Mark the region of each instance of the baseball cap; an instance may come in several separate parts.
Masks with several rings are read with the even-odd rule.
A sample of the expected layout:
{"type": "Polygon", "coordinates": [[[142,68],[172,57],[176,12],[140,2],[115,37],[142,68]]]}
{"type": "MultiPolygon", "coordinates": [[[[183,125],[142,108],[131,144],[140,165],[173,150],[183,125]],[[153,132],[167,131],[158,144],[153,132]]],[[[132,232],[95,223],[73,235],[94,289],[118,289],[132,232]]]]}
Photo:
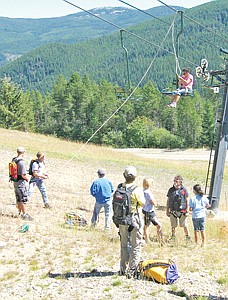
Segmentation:
{"type": "Polygon", "coordinates": [[[27,151],[23,148],[25,147],[19,146],[17,149],[18,154],[19,153],[23,153],[27,151]]]}
{"type": "Polygon", "coordinates": [[[127,166],[124,171],[124,175],[125,177],[129,177],[133,176],[136,177],[137,175],[137,171],[135,167],[133,166],[127,166]]]}
{"type": "Polygon", "coordinates": [[[98,169],[97,173],[100,175],[105,175],[105,170],[101,168],[99,169],[98,169]]]}

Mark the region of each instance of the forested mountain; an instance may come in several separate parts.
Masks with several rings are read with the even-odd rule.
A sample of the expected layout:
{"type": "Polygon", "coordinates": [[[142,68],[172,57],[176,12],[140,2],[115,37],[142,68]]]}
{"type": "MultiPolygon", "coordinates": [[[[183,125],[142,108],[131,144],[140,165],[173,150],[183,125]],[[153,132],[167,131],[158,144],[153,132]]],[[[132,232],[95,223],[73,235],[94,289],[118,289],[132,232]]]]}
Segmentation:
{"type": "MultiPolygon", "coordinates": [[[[50,90],[58,75],[63,74],[68,80],[72,73],[76,72],[81,76],[88,75],[90,79],[99,82],[105,79],[112,83],[116,83],[121,86],[125,86],[127,82],[126,57],[120,41],[120,33],[119,32],[106,36],[75,44],[67,44],[59,43],[49,44],[34,50],[6,66],[3,66],[0,70],[0,77],[6,75],[11,77],[13,81],[18,83],[25,89],[37,89],[42,92],[50,90]]],[[[141,23],[140,25],[128,28],[128,32],[123,32],[123,39],[124,45],[128,50],[130,80],[133,86],[137,84],[153,59],[155,60],[152,67],[141,86],[150,80],[160,89],[169,86],[173,79],[175,72],[175,58],[173,54],[176,39],[177,35],[180,30],[180,14],[174,14],[166,17],[162,21],[155,19],[141,23]],[[175,17],[175,29],[174,33],[170,30],[168,36],[164,39],[167,33],[175,17]],[[157,54],[160,45],[162,48],[157,54]]],[[[202,58],[207,58],[209,62],[209,69],[218,69],[222,66],[223,62],[221,58],[219,48],[222,47],[227,48],[228,11],[227,0],[218,0],[187,10],[184,14],[184,27],[179,39],[179,63],[181,67],[188,66],[194,70],[202,58]]],[[[105,23],[99,20],[104,27],[105,23]]],[[[141,15],[141,12],[136,12],[141,15]]]]}
{"type": "MultiPolygon", "coordinates": [[[[16,19],[0,17],[0,66],[40,46],[55,42],[67,43],[77,43],[86,40],[92,39],[112,33],[113,31],[117,31],[117,28],[104,23],[85,12],[81,12],[62,17],[43,19],[16,19]]],[[[90,12],[117,24],[122,27],[128,27],[152,18],[146,14],[137,13],[137,11],[132,9],[121,7],[108,7],[106,8],[99,8],[90,10],[90,12]]],[[[172,14],[174,12],[165,6],[159,6],[145,11],[155,17],[155,18],[172,14]]],[[[182,9],[184,8],[174,6],[174,9],[182,9]]]]}
{"type": "MultiPolygon", "coordinates": [[[[184,13],[183,24],[183,31],[181,35],[181,13],[173,14],[161,20],[151,20],[129,28],[123,32],[121,47],[120,32],[75,44],[54,43],[43,46],[31,52],[1,68],[0,91],[0,127],[50,134],[63,138],[85,142],[110,145],[116,147],[149,147],[170,148],[211,146],[214,133],[219,122],[216,121],[221,111],[222,87],[217,95],[212,90],[205,88],[202,94],[198,83],[203,83],[202,79],[197,80],[193,97],[181,97],[176,109],[171,109],[166,107],[170,100],[169,96],[164,95],[159,91],[165,87],[170,86],[176,70],[176,62],[180,62],[180,67],[189,66],[193,69],[200,64],[201,58],[207,58],[209,62],[209,69],[224,69],[225,59],[225,54],[220,52],[220,47],[227,48],[227,23],[228,9],[226,0],[219,0],[188,10],[184,13]],[[116,91],[128,85],[128,77],[126,65],[126,53],[122,46],[128,50],[129,74],[132,89],[137,86],[135,93],[130,98],[126,98],[128,92],[119,98],[116,91]],[[174,50],[178,50],[179,60],[175,59],[174,50]],[[179,33],[179,48],[176,38],[179,33]],[[175,26],[170,26],[174,22],[175,26]]],[[[224,81],[224,71],[222,76],[224,81]]]]}

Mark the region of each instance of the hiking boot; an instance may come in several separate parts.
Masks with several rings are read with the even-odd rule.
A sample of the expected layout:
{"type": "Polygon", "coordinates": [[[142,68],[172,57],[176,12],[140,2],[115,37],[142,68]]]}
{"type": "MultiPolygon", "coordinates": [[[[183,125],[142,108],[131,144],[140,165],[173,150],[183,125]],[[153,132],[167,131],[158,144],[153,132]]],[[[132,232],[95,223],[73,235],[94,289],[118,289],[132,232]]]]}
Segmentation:
{"type": "Polygon", "coordinates": [[[51,209],[51,206],[47,203],[45,203],[44,208],[51,209]]]}
{"type": "Polygon", "coordinates": [[[138,279],[138,277],[139,273],[138,273],[137,269],[133,270],[128,270],[128,272],[126,274],[127,279],[129,279],[133,278],[138,279]]]}
{"type": "Polygon", "coordinates": [[[191,237],[188,235],[185,236],[185,237],[187,241],[191,241],[191,237]]]}
{"type": "Polygon", "coordinates": [[[175,241],[176,240],[176,236],[177,235],[173,234],[172,233],[171,240],[175,241]]]}
{"type": "Polygon", "coordinates": [[[125,276],[126,275],[125,271],[121,270],[118,271],[118,276],[125,276]]]}
{"type": "Polygon", "coordinates": [[[128,279],[132,279],[134,276],[134,274],[130,272],[129,271],[126,275],[127,280],[128,279]]]}
{"type": "Polygon", "coordinates": [[[25,215],[21,215],[21,218],[24,220],[33,221],[33,218],[27,214],[23,214],[25,215]]]}

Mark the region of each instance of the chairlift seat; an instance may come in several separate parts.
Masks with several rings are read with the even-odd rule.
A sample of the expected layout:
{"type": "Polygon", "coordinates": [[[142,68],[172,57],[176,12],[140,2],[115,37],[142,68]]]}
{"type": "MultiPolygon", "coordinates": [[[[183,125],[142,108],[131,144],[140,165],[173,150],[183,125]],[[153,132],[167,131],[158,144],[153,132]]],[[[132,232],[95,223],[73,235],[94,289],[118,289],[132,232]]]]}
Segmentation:
{"type": "MultiPolygon", "coordinates": [[[[185,96],[183,97],[190,96],[194,96],[194,91],[192,91],[192,92],[184,94],[178,95],[181,97],[182,97],[185,96]]],[[[174,95],[173,91],[162,91],[161,93],[164,95],[174,95]]]]}

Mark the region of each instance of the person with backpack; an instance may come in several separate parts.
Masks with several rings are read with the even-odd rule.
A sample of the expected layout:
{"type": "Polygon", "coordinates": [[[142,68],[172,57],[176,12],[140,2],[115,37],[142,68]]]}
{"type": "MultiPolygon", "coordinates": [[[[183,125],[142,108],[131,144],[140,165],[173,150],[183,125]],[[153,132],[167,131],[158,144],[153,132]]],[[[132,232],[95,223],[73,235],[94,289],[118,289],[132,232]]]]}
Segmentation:
{"type": "Polygon", "coordinates": [[[97,172],[99,178],[93,182],[90,188],[90,193],[96,200],[91,221],[92,226],[96,226],[99,221],[99,214],[103,206],[105,213],[105,229],[109,230],[110,228],[111,214],[111,197],[113,193],[114,190],[113,185],[111,181],[105,178],[105,170],[100,168],[97,172]]]}
{"type": "Polygon", "coordinates": [[[149,242],[148,237],[147,230],[150,224],[152,223],[157,229],[157,235],[161,243],[163,241],[162,226],[157,217],[155,213],[155,207],[154,209],[155,204],[155,200],[153,195],[150,190],[150,184],[148,179],[146,177],[143,181],[143,188],[145,200],[146,202],[142,209],[142,212],[144,216],[144,238],[147,244],[149,242]]]}
{"type": "Polygon", "coordinates": [[[176,239],[176,228],[179,223],[179,226],[184,228],[184,232],[185,234],[186,240],[190,240],[190,238],[188,226],[187,222],[188,208],[188,192],[184,186],[182,185],[183,179],[181,175],[177,175],[174,179],[174,183],[172,187],[168,190],[167,197],[167,208],[166,215],[170,218],[172,234],[172,239],[176,239]]]}
{"type": "Polygon", "coordinates": [[[191,75],[190,72],[190,68],[184,68],[182,71],[182,76],[177,75],[178,79],[179,88],[172,93],[173,95],[171,102],[167,105],[167,107],[176,108],[176,105],[182,95],[186,95],[192,93],[193,83],[194,82],[192,73],[191,75]]]}
{"type": "Polygon", "coordinates": [[[202,240],[201,245],[203,247],[205,243],[205,229],[206,213],[205,209],[210,207],[208,198],[205,196],[199,184],[197,184],[193,186],[193,190],[194,196],[190,199],[189,204],[189,209],[192,213],[192,219],[194,230],[195,243],[198,244],[198,236],[200,230],[202,240]]]}
{"type": "Polygon", "coordinates": [[[28,187],[27,183],[29,180],[29,178],[26,171],[26,165],[24,159],[25,151],[24,147],[19,146],[17,149],[17,157],[12,158],[12,162],[15,162],[16,164],[17,178],[14,178],[13,182],[14,184],[14,188],[16,199],[17,207],[20,215],[22,219],[30,221],[34,220],[26,213],[26,204],[28,201],[28,187]]]}
{"type": "Polygon", "coordinates": [[[37,186],[42,196],[42,199],[44,204],[44,208],[51,208],[48,202],[48,199],[46,187],[44,183],[44,180],[48,178],[48,175],[45,170],[45,165],[44,161],[45,157],[44,153],[43,153],[39,151],[36,156],[38,157],[34,161],[34,159],[30,162],[29,173],[32,176],[29,183],[29,190],[28,194],[30,199],[35,187],[37,186]]]}
{"type": "Polygon", "coordinates": [[[119,275],[126,275],[128,279],[137,276],[138,265],[140,261],[141,257],[141,248],[143,236],[143,218],[140,209],[145,203],[145,200],[142,188],[138,187],[134,184],[137,174],[137,169],[133,166],[127,166],[124,171],[123,175],[125,179],[125,182],[118,185],[118,187],[113,197],[113,220],[116,225],[119,229],[120,241],[120,250],[121,254],[120,263],[120,268],[119,275]],[[122,210],[122,220],[121,215],[120,210],[122,210]]]}

